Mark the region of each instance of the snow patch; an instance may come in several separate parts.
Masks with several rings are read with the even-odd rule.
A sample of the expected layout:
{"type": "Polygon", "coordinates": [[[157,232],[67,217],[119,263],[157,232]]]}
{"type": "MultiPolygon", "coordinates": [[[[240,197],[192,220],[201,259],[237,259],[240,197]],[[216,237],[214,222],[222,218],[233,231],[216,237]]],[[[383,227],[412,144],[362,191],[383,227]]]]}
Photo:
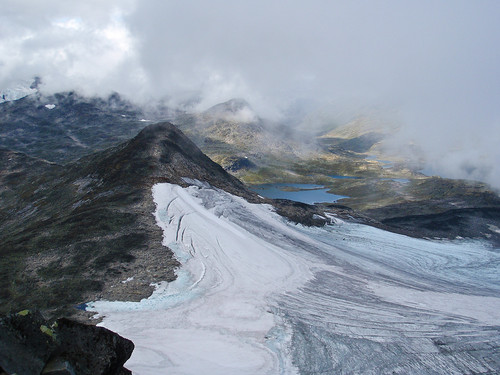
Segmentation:
{"type": "Polygon", "coordinates": [[[330,223],[333,224],[339,225],[344,223],[344,221],[342,219],[338,218],[336,214],[332,213],[325,213],[325,215],[329,220],[330,218],[330,223]]]}
{"type": "Polygon", "coordinates": [[[30,88],[30,84],[26,82],[22,82],[24,83],[20,83],[14,87],[6,89],[0,90],[0,103],[18,100],[23,98],[29,95],[37,92],[37,90],[30,88]]]}
{"type": "Polygon", "coordinates": [[[492,224],[488,224],[488,226],[489,230],[495,233],[496,233],[500,234],[500,228],[499,228],[496,226],[492,224]]]}
{"type": "Polygon", "coordinates": [[[49,104],[45,105],[45,109],[46,108],[50,110],[54,109],[56,106],[55,104],[49,104]]]}

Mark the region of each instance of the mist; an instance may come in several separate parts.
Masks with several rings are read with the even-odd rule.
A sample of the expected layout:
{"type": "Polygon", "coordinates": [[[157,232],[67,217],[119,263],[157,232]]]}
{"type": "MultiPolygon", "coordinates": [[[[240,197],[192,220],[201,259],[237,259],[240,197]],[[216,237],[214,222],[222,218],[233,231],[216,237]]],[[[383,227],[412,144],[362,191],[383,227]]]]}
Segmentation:
{"type": "Polygon", "coordinates": [[[4,2],[0,19],[0,89],[37,75],[43,78],[41,90],[48,93],[74,89],[86,95],[106,95],[114,91],[139,104],[162,98],[170,106],[200,110],[233,98],[245,98],[260,117],[299,124],[302,118],[317,119],[322,123],[308,123],[312,131],[330,123],[339,124],[358,115],[372,115],[401,125],[401,130],[390,143],[394,149],[409,152],[409,144],[417,145],[428,169],[441,176],[482,180],[500,189],[500,47],[500,4],[496,1],[413,2],[389,1],[241,1],[143,1],[131,0],[89,1],[76,3],[53,0],[42,2],[24,0],[4,2]]]}

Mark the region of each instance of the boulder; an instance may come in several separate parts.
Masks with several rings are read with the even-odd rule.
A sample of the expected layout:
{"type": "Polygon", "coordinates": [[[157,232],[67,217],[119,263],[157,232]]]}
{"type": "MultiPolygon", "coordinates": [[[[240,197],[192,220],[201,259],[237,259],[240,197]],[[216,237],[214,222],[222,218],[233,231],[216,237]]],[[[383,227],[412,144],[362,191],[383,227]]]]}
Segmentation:
{"type": "Polygon", "coordinates": [[[52,323],[45,320],[39,312],[31,312],[26,310],[16,314],[12,314],[0,319],[0,373],[26,375],[117,375],[132,374],[122,366],[131,356],[134,346],[132,342],[105,328],[88,325],[62,318],[52,323]]]}

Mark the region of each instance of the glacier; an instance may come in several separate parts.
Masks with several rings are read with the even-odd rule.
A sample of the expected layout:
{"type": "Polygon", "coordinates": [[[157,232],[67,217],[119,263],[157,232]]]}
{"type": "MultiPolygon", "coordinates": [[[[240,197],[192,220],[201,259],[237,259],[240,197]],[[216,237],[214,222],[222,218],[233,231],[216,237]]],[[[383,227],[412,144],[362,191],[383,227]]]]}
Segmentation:
{"type": "Polygon", "coordinates": [[[171,249],[182,264],[175,282],[158,284],[150,297],[139,302],[94,301],[88,307],[104,319],[100,324],[132,340],[137,347],[126,366],[138,375],[159,374],[437,374],[499,373],[500,366],[500,250],[485,242],[475,241],[441,241],[410,238],[372,227],[343,221],[330,214],[331,224],[320,228],[303,226],[289,222],[274,212],[270,205],[251,203],[204,183],[195,182],[187,188],[165,183],[155,185],[151,191],[157,207],[154,215],[163,232],[163,244],[171,249]]]}

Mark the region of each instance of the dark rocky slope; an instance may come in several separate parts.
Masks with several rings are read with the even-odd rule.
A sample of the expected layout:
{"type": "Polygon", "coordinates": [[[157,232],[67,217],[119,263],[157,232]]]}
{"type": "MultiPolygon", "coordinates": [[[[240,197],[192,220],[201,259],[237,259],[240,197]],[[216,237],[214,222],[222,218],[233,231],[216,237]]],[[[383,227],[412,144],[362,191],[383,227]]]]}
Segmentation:
{"type": "Polygon", "coordinates": [[[419,237],[440,238],[446,238],[453,239],[458,237],[484,239],[492,242],[496,245],[500,245],[500,196],[487,185],[479,182],[460,180],[455,180],[433,177],[418,181],[414,181],[403,189],[407,199],[397,203],[379,207],[375,207],[364,210],[364,214],[377,221],[384,223],[392,230],[419,237]]]}
{"type": "Polygon", "coordinates": [[[73,161],[98,150],[102,150],[134,137],[143,128],[149,124],[144,118],[167,118],[169,112],[167,108],[160,108],[154,113],[146,114],[144,110],[125,100],[115,93],[105,98],[85,97],[73,92],[63,92],[48,96],[38,92],[18,100],[0,103],[0,147],[25,153],[31,156],[63,164],[73,161]]]}
{"type": "Polygon", "coordinates": [[[413,236],[435,238],[467,238],[488,239],[497,246],[500,246],[500,207],[476,207],[472,208],[460,208],[447,211],[442,213],[402,216],[385,219],[381,221],[394,231],[399,231],[413,236]]]}

